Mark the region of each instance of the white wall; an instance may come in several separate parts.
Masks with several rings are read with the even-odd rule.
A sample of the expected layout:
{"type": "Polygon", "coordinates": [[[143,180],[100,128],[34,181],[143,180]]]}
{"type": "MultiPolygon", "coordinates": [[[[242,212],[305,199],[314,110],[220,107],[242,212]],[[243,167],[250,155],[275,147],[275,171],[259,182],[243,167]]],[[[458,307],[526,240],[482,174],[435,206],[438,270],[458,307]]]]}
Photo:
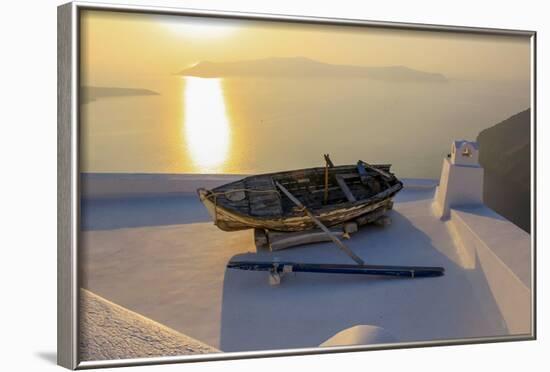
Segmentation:
{"type": "MultiPolygon", "coordinates": [[[[0,42],[2,71],[0,122],[3,129],[0,148],[2,163],[2,200],[0,217],[2,221],[0,282],[2,297],[2,334],[0,338],[4,370],[14,371],[23,370],[43,371],[60,369],[51,362],[56,345],[56,288],[56,7],[62,1],[50,0],[7,1],[2,4],[0,42]]],[[[492,0],[432,1],[362,1],[248,0],[138,1],[134,3],[230,10],[395,21],[527,29],[539,30],[538,64],[539,68],[539,141],[550,146],[547,110],[549,75],[545,69],[550,63],[548,44],[550,25],[545,2],[532,0],[514,1],[492,0]]],[[[540,341],[466,346],[412,349],[223,362],[225,372],[303,370],[310,368],[322,371],[363,370],[399,370],[416,371],[437,370],[456,371],[475,370],[524,371],[543,362],[544,351],[550,347],[548,321],[544,314],[539,324],[540,341]]],[[[205,363],[180,366],[143,367],[157,371],[218,371],[222,363],[205,363]]],[[[548,233],[541,229],[539,236],[538,267],[548,267],[548,233]]],[[[546,194],[539,195],[539,221],[548,220],[550,207],[546,194]]],[[[538,298],[539,314],[548,313],[548,294],[541,291],[538,298]]],[[[548,288],[548,270],[540,270],[540,288],[548,288]]],[[[539,151],[539,164],[550,164],[549,152],[539,151]]],[[[548,181],[548,169],[539,168],[539,181],[548,181]]],[[[112,3],[127,3],[133,0],[111,0],[112,3]]]]}

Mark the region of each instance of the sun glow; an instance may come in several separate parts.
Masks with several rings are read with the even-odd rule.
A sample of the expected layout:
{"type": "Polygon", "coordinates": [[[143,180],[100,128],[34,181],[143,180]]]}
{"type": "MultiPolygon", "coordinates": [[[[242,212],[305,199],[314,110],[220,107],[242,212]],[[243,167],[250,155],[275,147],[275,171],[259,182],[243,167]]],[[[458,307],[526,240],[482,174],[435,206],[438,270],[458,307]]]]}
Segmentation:
{"type": "Polygon", "coordinates": [[[184,87],[184,120],[183,124],[186,146],[198,172],[210,173],[222,171],[222,167],[227,158],[231,134],[229,122],[227,117],[225,103],[220,79],[208,79],[193,77],[186,77],[184,87]]]}
{"type": "Polygon", "coordinates": [[[236,26],[230,24],[215,22],[210,22],[207,20],[203,20],[199,21],[195,20],[180,21],[168,22],[163,25],[168,28],[168,29],[182,36],[194,38],[209,39],[219,38],[228,36],[236,32],[237,28],[236,26]]]}

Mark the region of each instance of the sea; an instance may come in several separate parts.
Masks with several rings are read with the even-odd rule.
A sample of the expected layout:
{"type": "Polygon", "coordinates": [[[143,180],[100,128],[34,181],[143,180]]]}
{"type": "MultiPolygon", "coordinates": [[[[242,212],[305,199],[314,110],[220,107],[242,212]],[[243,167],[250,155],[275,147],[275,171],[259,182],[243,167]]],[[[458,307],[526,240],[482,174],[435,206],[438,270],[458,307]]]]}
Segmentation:
{"type": "Polygon", "coordinates": [[[323,154],[329,154],[334,164],[355,164],[359,159],[372,164],[391,163],[393,172],[399,177],[414,178],[439,178],[443,158],[450,152],[451,142],[456,139],[475,140],[479,132],[529,107],[531,98],[529,82],[507,81],[453,80],[444,83],[422,82],[390,82],[370,79],[330,78],[206,78],[165,75],[144,77],[116,87],[150,89],[158,95],[137,95],[101,96],[80,105],[80,164],[82,172],[139,173],[254,174],[319,166],[324,166],[323,154]]]}

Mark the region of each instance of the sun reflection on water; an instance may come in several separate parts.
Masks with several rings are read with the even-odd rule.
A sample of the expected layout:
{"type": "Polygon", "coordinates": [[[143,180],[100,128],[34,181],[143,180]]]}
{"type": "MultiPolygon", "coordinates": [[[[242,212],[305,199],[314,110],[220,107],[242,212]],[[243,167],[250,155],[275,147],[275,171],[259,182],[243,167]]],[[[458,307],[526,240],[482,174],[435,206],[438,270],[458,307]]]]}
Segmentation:
{"type": "Polygon", "coordinates": [[[185,137],[186,146],[197,172],[204,173],[222,172],[229,150],[231,131],[228,118],[220,79],[209,79],[193,77],[186,77],[184,87],[184,121],[183,126],[185,137]]]}

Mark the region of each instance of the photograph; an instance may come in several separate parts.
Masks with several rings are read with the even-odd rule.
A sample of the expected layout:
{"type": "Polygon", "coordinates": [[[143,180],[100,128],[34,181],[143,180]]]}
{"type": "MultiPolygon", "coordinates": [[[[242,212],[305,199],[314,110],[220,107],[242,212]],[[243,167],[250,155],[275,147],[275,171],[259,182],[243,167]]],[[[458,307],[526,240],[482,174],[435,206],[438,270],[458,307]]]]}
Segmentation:
{"type": "Polygon", "coordinates": [[[78,147],[78,323],[77,351],[80,362],[118,361],[158,357],[225,355],[305,350],[311,352],[534,339],[534,149],[533,44],[530,32],[366,24],[251,17],[91,8],[78,11],[77,143],[78,147]]]}

